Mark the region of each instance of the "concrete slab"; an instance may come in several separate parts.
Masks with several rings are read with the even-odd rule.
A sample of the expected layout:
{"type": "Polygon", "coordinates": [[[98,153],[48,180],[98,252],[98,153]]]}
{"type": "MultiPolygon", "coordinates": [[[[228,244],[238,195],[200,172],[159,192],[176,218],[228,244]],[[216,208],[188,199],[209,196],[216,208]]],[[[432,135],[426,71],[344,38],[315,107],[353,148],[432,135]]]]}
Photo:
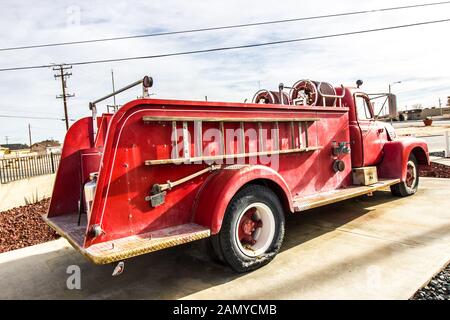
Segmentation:
{"type": "Polygon", "coordinates": [[[450,166],[450,158],[438,157],[430,157],[430,161],[444,165],[449,166],[450,166]]]}
{"type": "Polygon", "coordinates": [[[34,203],[51,196],[53,188],[53,184],[55,179],[55,174],[48,174],[15,181],[5,184],[0,184],[0,212],[8,210],[16,207],[34,203]]]}
{"type": "Polygon", "coordinates": [[[92,299],[120,298],[127,299],[363,299],[407,299],[450,260],[450,197],[450,179],[422,178],[418,194],[408,198],[393,198],[389,192],[376,192],[373,197],[362,197],[316,209],[288,217],[286,237],[282,251],[273,262],[263,268],[249,274],[237,274],[226,267],[209,261],[203,253],[205,242],[197,242],[131,259],[125,263],[125,273],[118,277],[110,277],[114,266],[93,266],[62,240],[6,253],[0,255],[0,298],[5,299],[73,299],[77,298],[92,299]],[[81,290],[67,290],[66,282],[69,275],[66,271],[69,265],[78,265],[81,270],[81,290]]]}

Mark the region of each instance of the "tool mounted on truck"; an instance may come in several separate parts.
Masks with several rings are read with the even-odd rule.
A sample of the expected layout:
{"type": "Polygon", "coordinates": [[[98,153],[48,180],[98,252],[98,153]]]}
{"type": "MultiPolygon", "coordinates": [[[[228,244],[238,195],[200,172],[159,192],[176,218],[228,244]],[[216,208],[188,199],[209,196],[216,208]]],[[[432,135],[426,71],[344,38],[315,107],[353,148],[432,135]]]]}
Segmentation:
{"type": "MultiPolygon", "coordinates": [[[[259,90],[250,103],[150,99],[147,93],[154,80],[145,78],[91,103],[92,116],[81,119],[74,123],[66,135],[50,207],[46,221],[86,257],[97,264],[109,263],[184,243],[208,237],[217,257],[239,272],[255,269],[269,262],[280,249],[284,234],[285,215],[366,194],[388,187],[396,197],[414,194],[418,187],[418,165],[429,165],[427,144],[421,139],[397,139],[394,129],[388,124],[377,121],[370,97],[358,88],[333,86],[327,83],[301,79],[289,87],[280,84],[277,91],[259,90]],[[143,97],[127,103],[115,112],[97,115],[97,103],[141,83],[143,87],[143,97]]],[[[396,115],[395,95],[383,94],[389,104],[390,115],[396,115]]],[[[124,270],[122,263],[117,272],[124,270]]]]}

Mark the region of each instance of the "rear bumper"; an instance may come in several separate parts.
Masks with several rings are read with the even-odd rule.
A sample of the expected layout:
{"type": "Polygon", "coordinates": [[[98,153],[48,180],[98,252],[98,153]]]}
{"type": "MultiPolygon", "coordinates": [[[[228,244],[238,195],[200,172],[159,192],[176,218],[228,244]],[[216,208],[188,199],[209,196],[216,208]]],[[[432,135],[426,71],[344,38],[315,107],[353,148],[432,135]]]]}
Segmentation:
{"type": "Polygon", "coordinates": [[[210,229],[204,227],[193,223],[184,224],[141,234],[104,242],[93,245],[87,248],[83,248],[85,226],[78,227],[75,221],[68,223],[69,218],[73,220],[73,217],[61,216],[49,218],[44,216],[44,220],[59,234],[66,239],[73,247],[94,264],[106,264],[127,259],[136,256],[171,247],[193,241],[208,237],[210,236],[210,229]]]}

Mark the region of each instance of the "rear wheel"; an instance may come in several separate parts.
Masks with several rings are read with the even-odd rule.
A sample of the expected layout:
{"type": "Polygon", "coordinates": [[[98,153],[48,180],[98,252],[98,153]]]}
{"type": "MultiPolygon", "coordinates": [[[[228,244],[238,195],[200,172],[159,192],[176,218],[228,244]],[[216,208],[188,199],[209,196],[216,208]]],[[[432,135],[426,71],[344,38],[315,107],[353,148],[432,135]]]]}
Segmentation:
{"type": "Polygon", "coordinates": [[[411,195],[417,192],[419,181],[419,177],[418,164],[415,157],[412,153],[409,157],[406,168],[406,177],[405,181],[401,182],[398,184],[391,186],[391,191],[393,195],[403,197],[411,195]]]}
{"type": "Polygon", "coordinates": [[[235,271],[244,272],[256,269],[270,262],[278,252],[281,246],[284,235],[284,213],[280,202],[277,196],[268,188],[257,185],[250,185],[238,192],[233,198],[227,208],[222,225],[221,231],[211,239],[215,251],[220,260],[222,260],[231,266],[235,271]]]}

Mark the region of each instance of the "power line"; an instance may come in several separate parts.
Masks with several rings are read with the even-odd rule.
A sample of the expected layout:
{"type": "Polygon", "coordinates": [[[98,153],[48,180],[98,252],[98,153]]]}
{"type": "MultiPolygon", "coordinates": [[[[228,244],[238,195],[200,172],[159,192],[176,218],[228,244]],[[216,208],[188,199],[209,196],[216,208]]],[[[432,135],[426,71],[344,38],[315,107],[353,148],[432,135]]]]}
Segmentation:
{"type": "MultiPolygon", "coordinates": [[[[275,41],[262,43],[213,48],[198,50],[186,51],[154,55],[129,57],[123,58],[117,58],[77,62],[73,62],[68,64],[61,64],[64,65],[85,65],[103,63],[126,61],[147,59],[151,59],[167,57],[188,55],[195,54],[223,51],[259,47],[275,45],[321,39],[345,36],[360,34],[383,31],[417,26],[448,22],[450,21],[450,19],[443,19],[441,20],[434,20],[422,22],[386,27],[348,32],[309,37],[275,41]]],[[[48,65],[41,65],[18,67],[4,68],[0,69],[0,72],[7,71],[12,71],[36,69],[54,67],[53,63],[48,65]]]]}
{"type": "Polygon", "coordinates": [[[7,108],[3,106],[0,108],[0,112],[4,112],[11,113],[11,112],[16,113],[25,113],[29,115],[31,112],[31,114],[40,115],[55,115],[55,113],[54,112],[50,113],[51,112],[32,111],[29,110],[27,111],[23,109],[18,109],[14,107],[9,108],[5,109],[7,108]]]}
{"type": "MultiPolygon", "coordinates": [[[[62,118],[42,117],[27,116],[15,115],[8,115],[0,114],[0,118],[16,118],[29,119],[46,120],[58,120],[63,121],[66,119],[62,118]]],[[[68,119],[71,121],[76,121],[73,119],[68,119]]]]}
{"type": "Polygon", "coordinates": [[[30,49],[49,47],[61,46],[92,43],[141,38],[173,35],[220,30],[229,29],[251,27],[265,25],[285,23],[310,20],[355,15],[365,14],[370,13],[391,11],[416,8],[421,7],[441,5],[450,3],[450,1],[439,2],[393,7],[349,12],[314,16],[277,20],[266,21],[251,23],[230,25],[204,28],[183,30],[163,32],[147,34],[125,36],[119,37],[101,38],[97,39],[62,42],[43,44],[21,46],[0,48],[0,51],[8,51],[30,49]]]}

